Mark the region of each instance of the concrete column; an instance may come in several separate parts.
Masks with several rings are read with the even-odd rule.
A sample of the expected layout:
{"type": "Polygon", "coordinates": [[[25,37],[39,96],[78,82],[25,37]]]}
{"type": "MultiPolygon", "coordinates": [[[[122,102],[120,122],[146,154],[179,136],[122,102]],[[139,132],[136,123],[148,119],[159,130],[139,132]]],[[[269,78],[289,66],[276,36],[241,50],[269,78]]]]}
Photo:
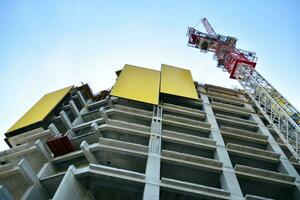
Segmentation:
{"type": "Polygon", "coordinates": [[[109,118],[108,117],[105,111],[104,107],[101,107],[99,111],[100,113],[102,118],[104,119],[105,123],[108,123],[109,118]]]}
{"type": "Polygon", "coordinates": [[[89,148],[89,144],[85,141],[83,141],[80,146],[80,147],[84,154],[86,158],[89,162],[90,163],[94,164],[98,164],[99,163],[97,159],[90,150],[89,148]]]}
{"type": "Polygon", "coordinates": [[[60,116],[64,125],[65,125],[67,129],[72,129],[73,127],[73,126],[70,120],[65,112],[65,111],[62,110],[60,113],[60,116]]]}
{"type": "Polygon", "coordinates": [[[39,181],[37,175],[34,171],[31,166],[26,159],[22,159],[19,163],[18,166],[20,170],[20,172],[23,176],[29,183],[34,184],[39,183],[39,181]]]}
{"type": "Polygon", "coordinates": [[[83,107],[87,106],[87,103],[82,94],[80,91],[77,91],[77,94],[79,98],[79,100],[83,106],[83,107]]]}
{"type": "Polygon", "coordinates": [[[103,137],[103,135],[101,131],[100,131],[98,126],[96,122],[94,122],[91,124],[91,128],[94,133],[99,135],[99,137],[103,137]]]}
{"type": "Polygon", "coordinates": [[[3,200],[15,200],[15,199],[7,189],[2,185],[0,185],[0,199],[3,200]]]}
{"type": "Polygon", "coordinates": [[[39,139],[39,141],[38,139],[35,143],[35,145],[41,154],[49,161],[53,160],[52,159],[52,157],[50,153],[45,146],[43,142],[39,139]]]}
{"type": "Polygon", "coordinates": [[[113,109],[114,107],[114,105],[111,98],[108,96],[107,99],[106,98],[109,108],[113,109]]]}
{"type": "Polygon", "coordinates": [[[210,137],[215,140],[217,145],[216,148],[216,152],[215,156],[219,161],[223,162],[221,181],[222,188],[229,190],[231,194],[231,199],[244,199],[241,189],[236,176],[228,153],[226,149],[225,144],[218,125],[212,108],[207,95],[202,93],[200,93],[206,115],[207,120],[211,125],[211,133],[210,137]]]}
{"type": "Polygon", "coordinates": [[[70,106],[73,113],[74,113],[75,117],[75,118],[72,124],[74,125],[72,126],[75,126],[83,123],[82,114],[81,116],[80,112],[77,107],[74,101],[72,100],[70,100],[69,103],[70,106]]]}
{"type": "Polygon", "coordinates": [[[43,187],[40,183],[37,174],[36,174],[31,166],[26,159],[22,159],[19,163],[18,165],[20,173],[23,175],[24,179],[26,179],[33,187],[31,191],[25,195],[22,199],[26,200],[35,199],[49,199],[49,197],[50,197],[48,193],[43,187]]]}
{"type": "Polygon", "coordinates": [[[92,131],[95,133],[101,134],[100,133],[98,126],[96,122],[93,122],[91,125],[92,131]]]}
{"type": "Polygon", "coordinates": [[[85,200],[93,199],[95,199],[94,198],[90,196],[84,186],[77,180],[75,176],[76,170],[74,166],[70,166],[67,172],[61,182],[52,199],[55,200],[63,200],[67,199],[78,200],[87,199],[85,200]]]}
{"type": "Polygon", "coordinates": [[[34,199],[41,200],[46,200],[50,198],[50,196],[46,190],[45,190],[41,184],[34,184],[36,185],[32,186],[30,192],[27,192],[23,195],[22,200],[30,200],[34,199]]]}
{"type": "Polygon", "coordinates": [[[52,123],[51,123],[48,128],[51,133],[51,135],[55,137],[56,136],[60,134],[58,130],[54,124],[52,123]]]}
{"type": "Polygon", "coordinates": [[[268,129],[264,124],[260,118],[257,114],[256,115],[253,108],[250,104],[246,103],[245,106],[246,107],[252,111],[251,117],[258,125],[259,129],[258,131],[264,135],[268,136],[268,140],[269,144],[274,152],[279,154],[281,155],[279,159],[280,159],[281,163],[281,171],[282,171],[288,174],[288,175],[296,177],[296,181],[298,186],[300,186],[300,178],[297,172],[284,153],[268,129]]]}
{"type": "Polygon", "coordinates": [[[69,104],[71,108],[71,109],[75,115],[77,117],[81,117],[80,113],[76,105],[72,99],[71,101],[70,99],[69,104]]]}
{"type": "Polygon", "coordinates": [[[149,147],[147,164],[146,168],[145,183],[145,187],[143,195],[143,199],[146,200],[159,200],[160,184],[160,167],[161,147],[161,143],[162,121],[162,107],[160,106],[155,106],[154,108],[151,126],[151,135],[149,141],[149,147]]]}

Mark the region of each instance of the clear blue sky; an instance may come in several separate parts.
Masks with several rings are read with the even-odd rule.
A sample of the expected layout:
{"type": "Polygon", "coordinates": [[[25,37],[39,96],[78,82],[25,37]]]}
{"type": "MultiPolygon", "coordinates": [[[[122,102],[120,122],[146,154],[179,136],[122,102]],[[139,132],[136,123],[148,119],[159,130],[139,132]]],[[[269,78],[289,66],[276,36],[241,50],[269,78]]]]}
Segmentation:
{"type": "MultiPolygon", "coordinates": [[[[45,93],[73,84],[79,85],[81,81],[90,83],[95,92],[112,86],[115,80],[115,71],[121,68],[126,63],[157,69],[164,63],[191,69],[195,80],[227,87],[231,87],[239,83],[229,80],[228,75],[216,67],[216,63],[212,58],[213,54],[203,54],[196,50],[186,46],[187,39],[185,35],[187,26],[193,26],[199,22],[202,17],[206,17],[219,34],[234,36],[238,38],[238,47],[256,52],[259,58],[257,68],[265,77],[299,109],[300,105],[299,81],[300,77],[299,55],[300,37],[300,1],[277,1],[273,0],[255,1],[166,1],[102,1],[32,1],[27,0],[21,1],[2,0],[0,4],[0,81],[1,85],[0,114],[0,149],[7,148],[2,141],[3,133],[27,110],[45,93]]],[[[199,29],[203,30],[203,26],[199,25],[199,29]]]]}

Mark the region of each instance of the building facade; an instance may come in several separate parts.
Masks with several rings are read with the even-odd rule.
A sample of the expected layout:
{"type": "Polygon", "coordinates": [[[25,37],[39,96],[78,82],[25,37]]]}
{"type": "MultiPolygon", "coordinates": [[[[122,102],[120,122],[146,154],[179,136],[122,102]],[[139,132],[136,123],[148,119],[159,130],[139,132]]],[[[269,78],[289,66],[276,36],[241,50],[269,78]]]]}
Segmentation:
{"type": "Polygon", "coordinates": [[[189,71],[164,65],[161,71],[150,70],[126,65],[118,74],[118,78],[113,89],[94,95],[86,84],[78,87],[72,86],[47,94],[5,133],[7,143],[11,148],[0,153],[0,199],[10,200],[17,199],[63,199],[85,199],[135,199],[156,200],[241,199],[253,200],[272,199],[300,199],[300,165],[294,158],[267,121],[243,91],[224,88],[206,84],[200,84],[192,80],[189,71]]]}

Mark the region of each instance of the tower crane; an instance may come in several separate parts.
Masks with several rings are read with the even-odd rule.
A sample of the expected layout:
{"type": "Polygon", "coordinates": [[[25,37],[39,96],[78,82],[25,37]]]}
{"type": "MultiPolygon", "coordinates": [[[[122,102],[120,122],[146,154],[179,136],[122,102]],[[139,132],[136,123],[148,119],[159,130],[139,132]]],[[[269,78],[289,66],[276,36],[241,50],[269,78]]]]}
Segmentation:
{"type": "Polygon", "coordinates": [[[278,91],[255,69],[257,60],[256,53],[251,51],[248,51],[236,48],[237,39],[233,37],[229,36],[220,35],[216,33],[206,18],[201,19],[207,33],[203,33],[192,27],[188,27],[187,35],[188,37],[188,46],[196,48],[205,53],[210,52],[214,52],[214,58],[217,62],[217,66],[223,70],[228,72],[231,79],[236,79],[241,85],[249,97],[267,120],[271,124],[275,131],[282,140],[297,161],[300,162],[300,114],[298,110],[282,95],[278,91]]]}

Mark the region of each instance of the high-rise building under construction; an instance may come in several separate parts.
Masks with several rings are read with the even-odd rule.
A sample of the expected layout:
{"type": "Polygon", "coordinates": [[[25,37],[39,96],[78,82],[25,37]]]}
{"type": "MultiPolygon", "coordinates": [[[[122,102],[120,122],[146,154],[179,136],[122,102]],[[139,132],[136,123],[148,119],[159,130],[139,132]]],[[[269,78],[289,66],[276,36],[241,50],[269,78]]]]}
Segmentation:
{"type": "Polygon", "coordinates": [[[166,65],[162,65],[159,71],[129,65],[125,65],[122,70],[117,72],[117,81],[111,89],[94,94],[87,84],[80,86],[71,86],[46,94],[5,133],[5,141],[11,148],[0,153],[0,199],[10,200],[15,199],[31,200],[46,199],[78,200],[99,199],[139,199],[152,200],[241,199],[253,200],[274,199],[300,199],[300,165],[289,149],[246,93],[241,90],[234,90],[206,84],[201,84],[193,80],[189,70],[166,65]]]}

